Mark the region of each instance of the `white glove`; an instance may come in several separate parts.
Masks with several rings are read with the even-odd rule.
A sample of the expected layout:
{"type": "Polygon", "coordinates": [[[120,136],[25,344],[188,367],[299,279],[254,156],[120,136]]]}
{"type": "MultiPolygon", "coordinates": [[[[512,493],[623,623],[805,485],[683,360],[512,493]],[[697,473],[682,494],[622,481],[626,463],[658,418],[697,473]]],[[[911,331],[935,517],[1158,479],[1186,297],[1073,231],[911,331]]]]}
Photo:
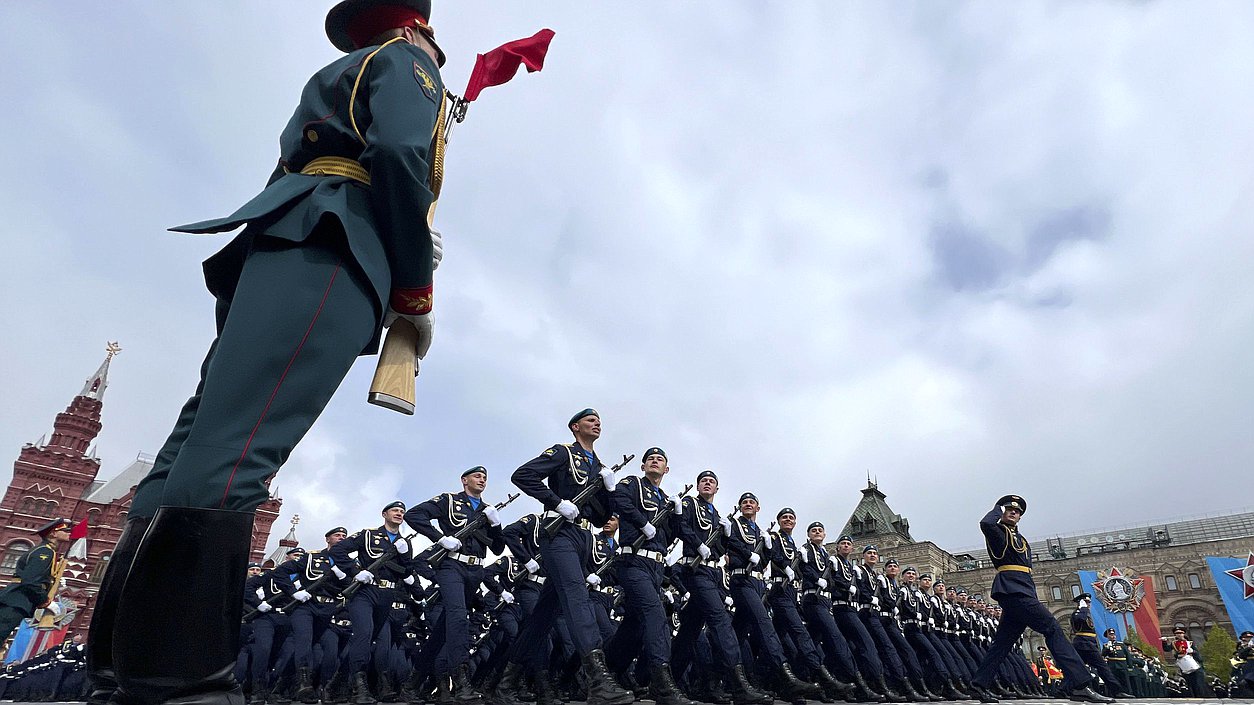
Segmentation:
{"type": "Polygon", "coordinates": [[[260,612],[265,613],[271,612],[273,608],[267,601],[261,601],[256,609],[260,612]]]}
{"type": "Polygon", "coordinates": [[[45,609],[50,612],[55,616],[58,616],[62,614],[62,608],[56,600],[50,601],[45,609]]]}
{"type": "Polygon", "coordinates": [[[389,308],[382,322],[385,328],[391,327],[398,319],[403,319],[413,325],[417,332],[417,337],[415,347],[415,358],[414,368],[416,377],[419,370],[419,363],[428,352],[432,342],[434,330],[434,318],[433,313],[419,314],[401,314],[389,308]]]}
{"type": "Polygon", "coordinates": [[[734,601],[732,597],[729,596],[724,598],[724,604],[729,608],[733,606],[734,605],[734,601]]]}
{"type": "Polygon", "coordinates": [[[756,553],[751,553],[749,559],[750,564],[755,566],[759,564],[761,560],[760,556],[756,553]]]}
{"type": "Polygon", "coordinates": [[[305,590],[301,589],[292,594],[293,599],[303,603],[311,599],[311,594],[305,590]]]}
{"type": "Polygon", "coordinates": [[[589,585],[596,586],[601,585],[601,579],[599,575],[594,573],[590,574],[586,577],[586,581],[589,585]]]}
{"type": "Polygon", "coordinates": [[[438,544],[442,547],[450,551],[456,551],[462,547],[462,542],[454,536],[444,536],[438,540],[438,544]]]}
{"type": "Polygon", "coordinates": [[[646,538],[650,540],[655,537],[657,532],[655,527],[651,523],[647,523],[642,526],[640,531],[646,538]]]}
{"type": "Polygon", "coordinates": [[[682,496],[675,495],[668,498],[672,506],[673,515],[682,515],[683,501],[682,496]]]}
{"type": "Polygon", "coordinates": [[[934,618],[930,618],[926,621],[930,627],[934,627],[936,624],[934,618]]]}
{"type": "Polygon", "coordinates": [[[505,590],[500,594],[501,600],[507,604],[512,604],[516,601],[513,595],[509,590],[505,590]]]}
{"type": "Polygon", "coordinates": [[[667,591],[663,591],[662,596],[668,604],[674,604],[675,600],[674,594],[668,590],[667,591]]]}
{"type": "Polygon", "coordinates": [[[372,584],[374,581],[374,575],[370,572],[363,569],[354,576],[355,581],[367,584],[372,584]]]}
{"type": "Polygon", "coordinates": [[[857,595],[857,588],[855,584],[850,584],[849,589],[849,595],[851,598],[857,595]]]}
{"type": "Polygon", "coordinates": [[[331,568],[332,572],[337,578],[342,580],[346,577],[346,573],[341,570],[338,566],[332,566],[331,568]]]}
{"type": "Polygon", "coordinates": [[[433,249],[433,271],[437,269],[442,260],[443,254],[443,250],[442,233],[438,230],[434,228],[429,228],[433,249]]]}
{"type": "Polygon", "coordinates": [[[817,584],[819,587],[819,589],[827,589],[828,585],[828,581],[824,578],[820,578],[817,580],[817,584]]]}
{"type": "Polygon", "coordinates": [[[615,487],[615,479],[613,470],[609,468],[602,468],[599,473],[603,483],[607,491],[614,491],[615,487]]]}
{"type": "MultiPolygon", "coordinates": [[[[786,566],[784,571],[786,576],[789,581],[793,581],[797,578],[795,572],[790,566],[786,566]]],[[[822,587],[826,587],[825,581],[822,587]]]]}
{"type": "Polygon", "coordinates": [[[719,516],[719,522],[723,530],[725,536],[730,537],[732,529],[732,523],[727,517],[719,516]]]}
{"type": "Polygon", "coordinates": [[[773,540],[769,532],[765,532],[762,534],[763,544],[769,551],[773,546],[773,540]]]}
{"type": "Polygon", "coordinates": [[[258,587],[255,592],[259,600],[264,600],[266,595],[264,588],[258,587]]]}
{"type": "Polygon", "coordinates": [[[404,538],[398,538],[393,544],[399,554],[406,555],[409,551],[409,546],[407,542],[404,538]]]}
{"type": "Polygon", "coordinates": [[[484,507],[483,513],[491,526],[500,526],[501,524],[499,513],[495,506],[489,504],[484,507]]]}
{"type": "Polygon", "coordinates": [[[701,558],[701,559],[706,560],[710,558],[711,552],[709,548],[705,544],[701,544],[697,546],[697,551],[701,558]]]}
{"type": "Polygon", "coordinates": [[[539,564],[536,560],[532,559],[527,561],[524,565],[526,569],[529,573],[534,574],[538,572],[540,568],[539,564]]]}
{"type": "Polygon", "coordinates": [[[405,585],[410,586],[414,585],[416,581],[415,576],[411,575],[407,575],[402,581],[405,585]]]}
{"type": "Polygon", "coordinates": [[[880,605],[880,602],[877,596],[872,596],[870,603],[871,607],[878,609],[880,605]]]}
{"type": "Polygon", "coordinates": [[[560,515],[569,521],[574,522],[579,518],[579,508],[572,502],[568,500],[562,500],[555,509],[560,515]]]}

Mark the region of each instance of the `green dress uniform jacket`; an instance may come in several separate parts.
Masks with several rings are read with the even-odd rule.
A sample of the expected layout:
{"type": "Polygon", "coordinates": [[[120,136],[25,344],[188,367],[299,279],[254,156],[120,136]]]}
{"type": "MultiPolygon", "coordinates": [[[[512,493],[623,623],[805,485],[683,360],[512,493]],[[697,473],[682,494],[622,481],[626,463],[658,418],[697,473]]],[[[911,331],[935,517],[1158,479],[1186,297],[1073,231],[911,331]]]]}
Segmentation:
{"type": "Polygon", "coordinates": [[[0,591],[0,606],[13,608],[23,612],[28,617],[47,602],[48,594],[53,582],[52,571],[57,559],[56,553],[51,544],[44,543],[20,558],[17,562],[15,576],[19,582],[7,586],[0,591]]]}

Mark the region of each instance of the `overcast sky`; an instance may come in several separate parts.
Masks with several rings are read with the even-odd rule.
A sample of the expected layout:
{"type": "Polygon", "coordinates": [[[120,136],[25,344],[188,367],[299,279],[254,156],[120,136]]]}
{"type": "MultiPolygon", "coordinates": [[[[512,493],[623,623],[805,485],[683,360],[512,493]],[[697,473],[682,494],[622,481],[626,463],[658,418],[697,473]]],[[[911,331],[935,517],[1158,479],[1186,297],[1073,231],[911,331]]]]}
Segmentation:
{"type": "MultiPolygon", "coordinates": [[[[554,442],[569,440],[564,421],[585,405],[602,411],[601,458],[611,461],[656,443],[670,453],[672,491],[707,466],[720,474],[724,510],[744,489],[757,492],[769,517],[783,504],[838,528],[848,517],[870,472],[919,538],[955,548],[979,544],[977,520],[1002,493],[1022,493],[1031,505],[1023,527],[1031,537],[1249,506],[1254,439],[1254,236],[1254,5],[1247,3],[494,2],[437,0],[433,23],[449,59],[443,77],[454,92],[463,89],[476,53],[548,26],[556,32],[545,70],[483,93],[452,137],[438,216],[447,254],[436,280],[437,336],[418,383],[418,414],[409,418],[364,403],[375,358],[362,358],[274,484],[285,504],[272,543],[299,512],[301,541],[317,545],[326,527],[378,525],[378,509],[396,497],[411,504],[457,487],[463,468],[487,465],[490,499],[505,496],[510,471],[554,442]]],[[[309,75],[338,56],[321,29],[328,1],[74,4],[0,2],[0,131],[4,136],[0,328],[0,449],[10,457],[45,433],[117,339],[98,450],[106,478],[163,443],[213,336],[212,303],[199,264],[229,238],[166,233],[170,226],[228,214],[262,188],[277,158],[277,139],[309,75]]],[[[539,506],[520,499],[507,519],[539,506]]]]}

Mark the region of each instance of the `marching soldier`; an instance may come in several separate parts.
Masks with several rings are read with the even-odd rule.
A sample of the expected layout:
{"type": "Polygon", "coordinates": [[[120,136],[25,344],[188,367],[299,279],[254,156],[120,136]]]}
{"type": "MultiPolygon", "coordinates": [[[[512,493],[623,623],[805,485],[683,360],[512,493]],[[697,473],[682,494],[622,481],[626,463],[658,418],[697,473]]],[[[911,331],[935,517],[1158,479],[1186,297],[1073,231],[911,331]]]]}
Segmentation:
{"type": "Polygon", "coordinates": [[[1117,634],[1115,628],[1107,628],[1103,634],[1106,642],[1102,649],[1102,655],[1115,676],[1116,681],[1110,685],[1112,689],[1128,694],[1132,697],[1136,697],[1131,681],[1129,670],[1129,659],[1131,653],[1127,645],[1117,638],[1117,634]]]}
{"type": "Polygon", "coordinates": [[[996,505],[980,522],[989,555],[997,569],[991,594],[1004,610],[992,643],[980,664],[971,684],[978,690],[982,702],[997,702],[997,698],[988,692],[996,672],[1027,626],[1041,633],[1062,669],[1071,688],[1071,699],[1099,703],[1108,703],[1114,700],[1096,693],[1090,686],[1092,678],[1080,657],[1067,641],[1059,624],[1039,600],[1031,575],[1032,565],[1031,549],[1026,538],[1019,533],[1017,525],[1026,508],[1026,501],[1016,495],[1008,495],[999,499],[996,505]]]}
{"type": "Polygon", "coordinates": [[[731,523],[726,542],[731,593],[736,609],[733,626],[740,633],[752,638],[757,658],[765,662],[775,678],[778,691],[782,698],[796,703],[818,694],[818,687],[798,679],[785,659],[783,648],[764,603],[765,587],[764,570],[768,567],[770,554],[769,535],[763,532],[756,522],[760,504],[753,492],[744,492],[738,500],[739,516],[731,523]]]}
{"type": "Polygon", "coordinates": [[[1101,679],[1107,686],[1107,694],[1115,698],[1126,698],[1131,696],[1123,692],[1119,686],[1119,681],[1102,655],[1098,642],[1094,624],[1091,614],[1091,594],[1086,592],[1073,598],[1076,608],[1070,619],[1073,634],[1072,644],[1079,656],[1101,679]]]}
{"type": "Polygon", "coordinates": [[[482,580],[487,549],[499,554],[505,548],[499,515],[495,507],[481,498],[487,484],[487,469],[476,465],[461,474],[462,492],[439,495],[410,509],[405,515],[405,521],[412,528],[449,552],[435,568],[434,581],[439,585],[443,612],[438,623],[432,625],[432,642],[427,648],[440,648],[433,664],[439,687],[436,703],[477,702],[484,698],[470,683],[468,660],[470,647],[469,607],[477,598],[482,580]],[[454,535],[473,522],[481,513],[489,525],[461,539],[454,535]]]}
{"type": "Polygon", "coordinates": [[[876,691],[888,701],[902,702],[904,697],[891,689],[885,678],[885,666],[880,658],[876,643],[859,616],[860,607],[864,602],[869,608],[870,598],[864,594],[864,588],[859,585],[863,580],[860,567],[854,564],[850,558],[853,548],[852,536],[844,535],[837,540],[837,555],[832,558],[831,580],[829,584],[832,591],[833,617],[858,661],[859,670],[877,686],[876,691]]]}
{"type": "Polygon", "coordinates": [[[333,575],[341,579],[350,578],[361,585],[347,603],[347,614],[352,626],[348,647],[346,674],[349,681],[352,702],[356,705],[372,705],[376,702],[369,690],[366,671],[374,645],[377,662],[384,656],[391,641],[389,614],[394,602],[403,600],[402,585],[412,585],[416,580],[410,569],[410,546],[400,532],[406,509],[405,504],[397,499],[382,509],[383,524],[379,528],[361,530],[329,547],[333,575]]]}
{"type": "Polygon", "coordinates": [[[662,480],[669,472],[668,457],[660,447],[645,450],[641,465],[642,475],[624,477],[611,497],[614,508],[619,516],[619,530],[622,546],[616,569],[616,580],[622,593],[626,617],[607,647],[607,660],[612,672],[625,675],[633,657],[639,650],[641,663],[647,667],[649,692],[658,705],[692,705],[677,689],[671,667],[671,628],[663,603],[662,592],[666,555],[677,534],[676,525],[682,517],[683,501],[679,496],[669,496],[661,487],[662,480]],[[670,504],[670,515],[665,521],[656,520],[670,504]]]}
{"type": "Polygon", "coordinates": [[[310,553],[300,552],[275,569],[276,576],[290,583],[293,603],[289,611],[297,678],[295,698],[303,703],[317,703],[319,698],[312,678],[314,645],[322,645],[323,657],[318,669],[319,683],[325,685],[334,673],[339,639],[330,630],[331,622],[338,608],[339,595],[347,585],[347,579],[338,579],[331,570],[333,564],[328,550],[347,537],[347,530],[343,527],[334,527],[325,533],[326,549],[310,553]]]}
{"type": "Polygon", "coordinates": [[[927,634],[933,627],[928,621],[930,612],[927,605],[927,597],[921,593],[917,584],[918,570],[912,566],[907,566],[901,571],[902,583],[897,591],[896,604],[901,627],[905,637],[916,653],[926,661],[941,684],[940,694],[949,700],[960,700],[965,698],[965,694],[959,691],[956,686],[953,672],[947,658],[939,652],[927,634]]]}
{"type": "Polygon", "coordinates": [[[1239,635],[1240,640],[1236,647],[1232,660],[1236,662],[1236,667],[1239,673],[1243,697],[1254,696],[1254,631],[1246,630],[1239,635]]]}
{"type": "Polygon", "coordinates": [[[925,701],[929,698],[916,692],[909,679],[906,666],[903,662],[903,654],[899,654],[885,629],[881,617],[885,605],[881,593],[881,586],[875,568],[879,558],[877,546],[867,544],[862,551],[862,564],[855,567],[855,583],[858,589],[855,598],[858,605],[858,616],[876,646],[885,671],[899,686],[903,694],[911,701],[925,701]]]}
{"type": "Polygon", "coordinates": [[[150,471],[135,491],[125,532],[119,540],[98,597],[89,646],[97,703],[121,685],[122,699],[154,703],[217,692],[238,700],[241,691],[230,675],[237,654],[241,612],[238,588],[246,569],[256,507],[268,498],[267,484],[322,411],[358,355],[374,353],[381,328],[402,319],[417,328],[416,358],[423,358],[432,341],[432,274],[437,256],[427,217],[440,189],[444,90],[439,71],[444,59],[429,24],[431,0],[344,0],[330,9],[325,26],[333,45],[348,54],[314,74],[280,139],[281,156],[265,189],[231,216],[177,228],[190,233],[225,232],[244,226],[244,231],[205,263],[206,284],[217,300],[217,335],[202,366],[200,381],[150,471]]]}
{"type": "Polygon", "coordinates": [[[591,524],[602,525],[609,516],[607,493],[615,488],[614,471],[603,466],[592,448],[602,432],[599,415],[593,408],[578,411],[567,423],[575,442],[570,444],[555,444],[536,458],[520,466],[512,475],[513,483],[525,493],[541,502],[545,509],[557,513],[564,521],[552,536],[542,529],[539,535],[540,554],[543,558],[548,578],[540,599],[517,640],[497,693],[506,705],[518,705],[516,690],[526,661],[534,674],[544,668],[533,648],[549,634],[559,613],[564,617],[582,667],[590,705],[626,705],[634,700],[633,694],[619,687],[607,671],[601,634],[591,607],[587,583],[590,548],[587,536],[591,524]],[[603,491],[595,493],[582,507],[572,501],[592,483],[602,483],[603,491]]]}
{"type": "MultiPolygon", "coordinates": [[[[288,615],[275,607],[284,607],[284,602],[290,601],[295,590],[291,580],[283,577],[283,573],[277,568],[266,571],[250,582],[259,601],[255,608],[258,614],[252,621],[252,644],[250,661],[252,665],[252,682],[249,705],[264,705],[271,687],[270,670],[271,657],[275,650],[276,637],[280,639],[289,631],[290,623],[288,615]]],[[[285,553],[288,562],[293,561],[307,553],[302,548],[293,547],[285,553]]]]}
{"type": "Polygon", "coordinates": [[[62,609],[54,599],[65,563],[57,551],[58,543],[68,540],[73,523],[65,519],[57,518],[40,527],[36,532],[43,539],[40,544],[18,559],[15,570],[17,581],[0,590],[0,642],[6,640],[24,619],[32,617],[36,609],[45,608],[54,615],[59,615],[62,609]]]}
{"type": "Polygon", "coordinates": [[[875,576],[875,587],[879,601],[879,618],[882,628],[913,679],[916,691],[926,699],[937,700],[943,699],[930,692],[926,684],[923,671],[914,650],[907,641],[898,623],[899,615],[900,587],[897,581],[900,570],[900,565],[896,558],[889,558],[885,565],[883,574],[875,576]]]}

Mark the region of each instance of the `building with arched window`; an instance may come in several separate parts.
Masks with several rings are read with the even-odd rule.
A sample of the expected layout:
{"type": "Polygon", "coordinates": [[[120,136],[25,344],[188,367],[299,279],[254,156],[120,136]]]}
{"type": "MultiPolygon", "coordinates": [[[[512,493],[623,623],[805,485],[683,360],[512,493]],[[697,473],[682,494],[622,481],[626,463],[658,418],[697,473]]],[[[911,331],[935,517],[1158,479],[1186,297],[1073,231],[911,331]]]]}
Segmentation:
{"type": "MultiPolygon", "coordinates": [[[[117,350],[112,345],[107,357],[64,411],[55,416],[51,437],[23,445],[14,464],[12,477],[0,506],[0,584],[11,582],[18,560],[40,540],[34,531],[56,516],[89,523],[88,554],[85,561],[71,560],[64,573],[65,587],[58,593],[79,606],[72,628],[84,632],[90,620],[95,595],[127,517],[135,487],[153,465],[154,457],[142,453],[109,480],[100,479],[102,463],[91,446],[102,428],[101,415],[111,360],[117,350]]],[[[273,496],[256,511],[252,560],[262,560],[272,525],[281,507],[281,500],[273,496]]]]}

